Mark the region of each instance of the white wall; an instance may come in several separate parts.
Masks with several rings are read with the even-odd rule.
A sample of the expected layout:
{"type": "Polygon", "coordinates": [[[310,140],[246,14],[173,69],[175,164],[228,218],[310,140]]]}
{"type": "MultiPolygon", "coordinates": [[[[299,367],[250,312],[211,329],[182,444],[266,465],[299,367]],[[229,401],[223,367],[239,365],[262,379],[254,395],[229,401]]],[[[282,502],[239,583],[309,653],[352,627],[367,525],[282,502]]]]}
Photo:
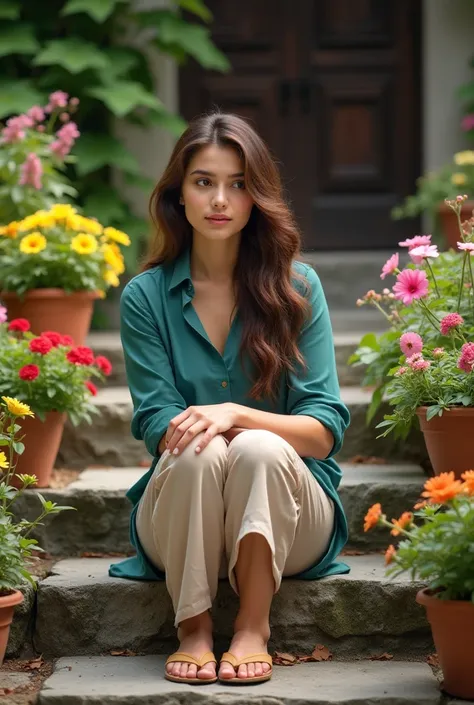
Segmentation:
{"type": "Polygon", "coordinates": [[[461,115],[461,105],[455,94],[456,88],[474,76],[474,69],[469,68],[469,60],[474,54],[474,2],[470,0],[423,0],[423,55],[422,59],[423,85],[423,135],[424,169],[429,170],[435,169],[451,159],[454,152],[469,146],[459,126],[461,115]]]}

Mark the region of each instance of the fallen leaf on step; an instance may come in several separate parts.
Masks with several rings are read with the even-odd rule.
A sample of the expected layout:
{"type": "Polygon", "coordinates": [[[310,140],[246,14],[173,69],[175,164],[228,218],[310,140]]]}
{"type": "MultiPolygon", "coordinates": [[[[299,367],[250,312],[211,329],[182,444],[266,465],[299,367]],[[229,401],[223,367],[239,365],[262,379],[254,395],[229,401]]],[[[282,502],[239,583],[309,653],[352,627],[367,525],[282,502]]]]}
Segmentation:
{"type": "Polygon", "coordinates": [[[370,657],[370,660],[385,661],[393,659],[393,655],[386,652],[379,655],[374,655],[370,657]]]}
{"type": "Polygon", "coordinates": [[[145,459],[139,462],[139,467],[144,467],[149,468],[150,466],[150,461],[145,459]]]}
{"type": "Polygon", "coordinates": [[[114,650],[110,651],[110,655],[115,656],[119,656],[132,657],[137,655],[136,652],[131,651],[131,650],[126,649],[124,650],[114,650]]]}
{"type": "Polygon", "coordinates": [[[312,658],[316,661],[326,661],[332,659],[332,655],[328,648],[323,645],[317,644],[313,650],[312,654],[312,658]]]}
{"type": "Polygon", "coordinates": [[[35,670],[40,669],[44,662],[44,661],[41,655],[40,657],[30,661],[26,664],[26,667],[30,670],[35,670]]]}
{"type": "Polygon", "coordinates": [[[9,695],[13,693],[14,693],[14,689],[10,688],[0,688],[0,696],[9,695]]]}
{"type": "Polygon", "coordinates": [[[275,652],[273,659],[273,663],[277,665],[288,666],[292,666],[298,663],[298,658],[292,654],[279,652],[275,652]]]}
{"type": "Polygon", "coordinates": [[[342,551],[341,551],[340,555],[351,556],[359,556],[364,555],[364,552],[360,550],[352,549],[347,549],[342,551]]]}
{"type": "Polygon", "coordinates": [[[357,464],[374,465],[386,465],[388,461],[386,458],[382,458],[375,456],[356,455],[349,459],[349,463],[357,464]]]}
{"type": "Polygon", "coordinates": [[[435,667],[440,667],[439,660],[437,653],[436,653],[429,655],[426,660],[429,665],[435,667]]]}
{"type": "Polygon", "coordinates": [[[298,655],[297,658],[300,663],[304,663],[314,661],[312,655],[309,655],[306,654],[302,655],[298,655]]]}

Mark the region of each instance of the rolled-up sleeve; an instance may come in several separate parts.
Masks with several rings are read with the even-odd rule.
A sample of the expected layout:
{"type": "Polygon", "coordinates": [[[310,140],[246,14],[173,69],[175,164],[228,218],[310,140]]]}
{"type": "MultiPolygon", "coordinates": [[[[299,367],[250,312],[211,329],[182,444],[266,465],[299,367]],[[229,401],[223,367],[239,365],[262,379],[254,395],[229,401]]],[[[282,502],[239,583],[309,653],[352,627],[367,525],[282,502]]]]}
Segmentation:
{"type": "Polygon", "coordinates": [[[124,289],[120,301],[120,330],[125,362],[127,379],[133,403],[134,411],[131,426],[132,435],[139,440],[144,440],[148,452],[153,456],[158,456],[158,445],[171,420],[187,408],[183,398],[176,389],[172,367],[156,321],[145,298],[132,280],[124,289]]]}
{"type": "Polygon", "coordinates": [[[311,313],[300,334],[298,346],[305,360],[307,367],[304,371],[300,365],[295,373],[289,373],[288,377],[289,389],[287,402],[288,406],[287,413],[305,415],[315,418],[331,431],[334,437],[334,445],[327,457],[333,456],[341,449],[345,431],[350,421],[349,411],[341,400],[336,365],[332,330],[326,298],[319,278],[313,269],[309,268],[305,275],[310,287],[309,300],[311,304],[311,313]]]}

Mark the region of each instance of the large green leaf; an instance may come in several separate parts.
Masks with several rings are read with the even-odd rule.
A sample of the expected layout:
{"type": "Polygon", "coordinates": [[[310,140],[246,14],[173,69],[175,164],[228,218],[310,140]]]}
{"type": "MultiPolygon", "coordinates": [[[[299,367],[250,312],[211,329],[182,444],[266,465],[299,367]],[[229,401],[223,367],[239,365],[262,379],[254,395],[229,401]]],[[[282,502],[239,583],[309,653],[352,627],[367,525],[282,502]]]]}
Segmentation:
{"type": "Polygon", "coordinates": [[[113,12],[117,4],[125,0],[69,0],[63,9],[61,14],[66,15],[76,14],[82,12],[86,13],[98,23],[103,23],[113,12]]]}
{"type": "Polygon", "coordinates": [[[209,29],[201,25],[186,22],[180,18],[170,13],[163,13],[158,29],[158,39],[161,44],[167,45],[167,44],[179,46],[200,63],[204,68],[213,69],[224,72],[230,70],[230,63],[223,53],[219,51],[212,41],[209,29]]]}
{"type": "Polygon", "coordinates": [[[9,80],[0,80],[0,119],[3,119],[11,115],[27,111],[32,105],[42,103],[45,96],[38,92],[32,81],[24,79],[15,81],[9,80]]]}
{"type": "Polygon", "coordinates": [[[21,9],[19,0],[0,0],[0,19],[16,20],[19,19],[21,9]]]}
{"type": "Polygon", "coordinates": [[[77,74],[87,69],[91,69],[104,70],[110,67],[109,61],[106,54],[98,48],[96,44],[87,41],[77,37],[72,37],[67,39],[51,40],[46,46],[32,62],[37,65],[60,65],[71,73],[77,74]]]}
{"type": "Polygon", "coordinates": [[[206,22],[210,22],[213,18],[212,13],[201,0],[178,0],[178,4],[185,10],[196,15],[206,22]]]}
{"type": "Polygon", "coordinates": [[[187,127],[187,123],[181,116],[165,111],[150,111],[149,118],[149,122],[165,129],[177,137],[180,137],[181,135],[187,127]]]}
{"type": "Polygon", "coordinates": [[[163,108],[161,101],[155,96],[144,88],[140,83],[131,81],[117,81],[105,86],[101,86],[93,87],[87,90],[87,94],[92,96],[102,101],[116,116],[123,117],[133,110],[138,107],[147,107],[159,110],[163,108]]]}
{"type": "Polygon", "coordinates": [[[33,54],[37,52],[40,46],[35,36],[32,25],[22,23],[21,24],[4,26],[0,29],[0,57],[12,54],[33,54]]]}
{"type": "Polygon", "coordinates": [[[93,133],[86,133],[80,139],[75,146],[74,153],[77,158],[76,169],[79,175],[83,176],[99,169],[105,166],[113,166],[132,174],[140,174],[140,169],[138,163],[135,158],[124,146],[120,141],[109,135],[93,133]]]}
{"type": "Polygon", "coordinates": [[[139,62],[141,57],[139,52],[133,49],[117,47],[111,47],[103,51],[109,62],[108,68],[98,73],[103,84],[114,82],[117,78],[123,78],[132,69],[136,67],[139,62]]]}

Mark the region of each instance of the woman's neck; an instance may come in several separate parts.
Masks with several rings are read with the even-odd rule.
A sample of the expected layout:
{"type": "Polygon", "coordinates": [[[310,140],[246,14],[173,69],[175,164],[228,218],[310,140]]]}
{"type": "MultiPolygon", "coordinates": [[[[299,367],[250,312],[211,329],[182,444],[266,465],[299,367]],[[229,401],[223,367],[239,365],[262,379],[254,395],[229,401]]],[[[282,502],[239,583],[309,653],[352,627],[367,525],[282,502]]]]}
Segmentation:
{"type": "Polygon", "coordinates": [[[209,281],[218,284],[223,284],[233,280],[233,275],[238,256],[240,244],[240,235],[234,237],[222,242],[211,242],[195,235],[193,239],[190,262],[191,274],[193,280],[198,281],[209,281]]]}

